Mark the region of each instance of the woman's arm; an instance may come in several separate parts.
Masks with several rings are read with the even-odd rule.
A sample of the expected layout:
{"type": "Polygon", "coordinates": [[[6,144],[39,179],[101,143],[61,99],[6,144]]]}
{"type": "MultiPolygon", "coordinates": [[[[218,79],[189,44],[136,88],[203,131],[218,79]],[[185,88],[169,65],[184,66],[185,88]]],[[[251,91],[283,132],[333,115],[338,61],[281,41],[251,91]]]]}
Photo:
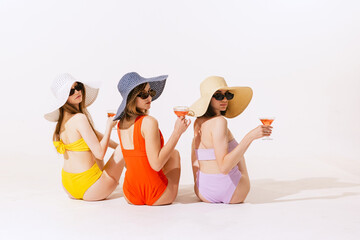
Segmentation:
{"type": "Polygon", "coordinates": [[[112,117],[108,119],[105,132],[104,137],[99,141],[95,133],[91,127],[89,122],[85,114],[77,114],[72,118],[75,118],[76,129],[77,129],[84,140],[89,147],[91,151],[97,159],[103,160],[104,157],[107,150],[111,133],[111,128],[117,123],[112,120],[112,117]]]}
{"type": "Polygon", "coordinates": [[[268,126],[261,125],[251,131],[245,136],[234,150],[228,153],[228,131],[226,118],[219,117],[213,120],[215,125],[212,129],[212,137],[216,160],[218,164],[220,171],[224,174],[228,174],[233,167],[238,164],[238,163],[252,142],[254,140],[261,137],[270,135],[272,127],[268,126]]]}
{"type": "Polygon", "coordinates": [[[183,117],[179,117],[176,121],[173,133],[172,134],[166,144],[161,148],[159,128],[158,127],[158,123],[156,119],[150,116],[146,116],[143,120],[141,130],[145,139],[146,151],[148,157],[149,163],[153,170],[160,171],[168,160],[172,153],[180,137],[190,124],[190,120],[187,120],[183,117]]]}
{"type": "MultiPolygon", "coordinates": [[[[109,142],[109,147],[113,149],[116,149],[118,145],[119,144],[114,141],[110,139],[109,142]]],[[[96,130],[95,131],[95,132],[99,141],[101,141],[104,136],[105,135],[100,132],[96,130]]]]}

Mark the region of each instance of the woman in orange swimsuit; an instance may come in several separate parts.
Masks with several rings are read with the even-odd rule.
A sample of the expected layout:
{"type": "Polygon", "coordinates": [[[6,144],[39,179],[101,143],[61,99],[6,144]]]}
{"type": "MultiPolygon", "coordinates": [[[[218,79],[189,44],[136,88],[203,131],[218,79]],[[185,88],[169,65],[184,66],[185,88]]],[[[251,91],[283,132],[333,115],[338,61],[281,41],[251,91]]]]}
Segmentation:
{"type": "Polygon", "coordinates": [[[120,147],[114,142],[110,140],[111,129],[116,124],[111,117],[108,119],[104,135],[96,131],[93,126],[90,116],[86,108],[95,101],[98,93],[98,89],[82,83],[78,81],[69,74],[60,74],[54,81],[52,85],[52,90],[56,98],[55,110],[48,113],[44,117],[48,120],[57,123],[53,138],[54,144],[58,152],[64,155],[64,163],[62,173],[62,182],[65,190],[71,198],[80,199],[91,201],[104,199],[110,195],[116,188],[124,166],[124,163],[120,147]],[[104,167],[103,159],[108,147],[117,148],[104,167]]]}
{"type": "Polygon", "coordinates": [[[180,176],[180,156],[178,151],[174,149],[180,137],[186,130],[190,124],[190,120],[186,120],[185,117],[179,117],[176,121],[172,135],[165,145],[162,135],[158,127],[158,123],[156,119],[148,115],[148,111],[152,101],[157,99],[161,94],[164,88],[167,77],[166,75],[152,78],[144,78],[135,72],[131,72],[124,75],[119,82],[118,89],[122,96],[123,100],[113,120],[120,120],[118,124],[118,133],[122,151],[125,161],[127,170],[125,174],[123,189],[127,202],[136,205],[160,205],[171,204],[175,199],[177,195],[180,176]]]}

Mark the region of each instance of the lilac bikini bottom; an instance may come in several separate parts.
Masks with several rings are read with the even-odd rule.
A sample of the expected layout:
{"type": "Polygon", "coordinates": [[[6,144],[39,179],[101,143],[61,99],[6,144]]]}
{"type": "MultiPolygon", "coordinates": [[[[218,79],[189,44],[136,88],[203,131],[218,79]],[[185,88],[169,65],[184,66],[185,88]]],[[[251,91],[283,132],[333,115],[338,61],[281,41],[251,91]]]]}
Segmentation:
{"type": "Polygon", "coordinates": [[[207,200],[212,203],[230,203],[231,199],[236,188],[239,182],[241,177],[241,173],[236,165],[228,174],[209,174],[198,171],[197,174],[196,184],[200,194],[207,200]]]}

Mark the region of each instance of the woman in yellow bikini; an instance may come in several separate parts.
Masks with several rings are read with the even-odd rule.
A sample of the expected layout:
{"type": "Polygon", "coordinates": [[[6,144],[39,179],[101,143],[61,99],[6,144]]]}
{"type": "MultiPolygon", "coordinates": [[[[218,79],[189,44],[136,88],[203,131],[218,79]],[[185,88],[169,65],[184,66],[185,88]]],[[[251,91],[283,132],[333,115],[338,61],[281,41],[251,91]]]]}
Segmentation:
{"type": "Polygon", "coordinates": [[[124,163],[120,147],[114,142],[110,140],[111,130],[116,124],[112,117],[108,118],[104,135],[94,129],[91,118],[86,108],[94,102],[98,93],[98,89],[82,83],[69,74],[60,74],[54,81],[51,87],[57,101],[54,108],[55,110],[45,114],[45,118],[50,121],[57,122],[56,128],[53,137],[54,144],[58,152],[64,155],[64,163],[62,171],[62,183],[65,190],[71,198],[91,201],[102,200],[109,196],[116,188],[124,166],[124,163]],[[108,147],[114,148],[115,151],[104,167],[103,159],[108,147]]]}

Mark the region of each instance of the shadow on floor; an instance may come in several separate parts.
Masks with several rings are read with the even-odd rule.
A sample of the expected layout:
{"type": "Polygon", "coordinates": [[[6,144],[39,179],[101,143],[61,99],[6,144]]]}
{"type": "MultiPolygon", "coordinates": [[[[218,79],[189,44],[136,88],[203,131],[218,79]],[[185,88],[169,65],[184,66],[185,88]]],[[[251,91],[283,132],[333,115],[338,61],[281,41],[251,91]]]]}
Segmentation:
{"type": "Polygon", "coordinates": [[[285,202],[309,200],[322,199],[336,199],[344,197],[356,195],[360,195],[360,190],[356,191],[344,191],[344,189],[354,187],[359,187],[360,185],[356,183],[352,183],[342,182],[335,178],[304,178],[302,179],[293,180],[287,181],[282,181],[271,179],[260,179],[251,181],[251,188],[250,192],[245,201],[245,202],[254,204],[271,203],[285,202]],[[310,191],[313,190],[314,192],[306,194],[308,197],[298,197],[290,199],[281,199],[288,196],[297,194],[303,191],[310,191]],[[332,194],[329,194],[325,196],[323,192],[316,193],[315,190],[331,190],[332,194]]]}
{"type": "MultiPolygon", "coordinates": [[[[256,179],[251,181],[251,189],[245,201],[247,203],[256,204],[285,202],[311,200],[322,199],[336,199],[349,196],[360,195],[360,190],[354,191],[346,191],[345,188],[359,187],[360,184],[352,183],[342,182],[335,178],[322,178],[306,178],[294,180],[283,180],[285,181],[270,179],[256,179]],[[313,191],[306,194],[308,197],[297,197],[289,199],[282,199],[297,194],[303,191],[313,191]],[[329,190],[333,193],[324,196],[323,190],[329,190]],[[315,191],[319,189],[319,193],[315,191]]],[[[180,185],[179,188],[178,195],[173,204],[188,204],[201,202],[194,193],[194,184],[188,184],[186,185],[180,185]]],[[[118,186],[112,194],[106,199],[111,200],[124,197],[123,191],[121,186],[118,186]]]]}
{"type": "MultiPolygon", "coordinates": [[[[193,203],[201,202],[200,201],[197,197],[194,192],[193,185],[189,184],[190,185],[180,185],[179,188],[178,195],[175,200],[173,204],[180,203],[184,204],[193,203]]],[[[112,200],[124,197],[124,194],[121,186],[119,185],[114,191],[107,199],[108,200],[112,200]]]]}
{"type": "Polygon", "coordinates": [[[196,195],[194,191],[194,186],[193,184],[189,184],[187,185],[180,185],[179,188],[178,194],[174,202],[174,204],[179,203],[184,204],[197,203],[201,202],[199,198],[196,195]]]}

